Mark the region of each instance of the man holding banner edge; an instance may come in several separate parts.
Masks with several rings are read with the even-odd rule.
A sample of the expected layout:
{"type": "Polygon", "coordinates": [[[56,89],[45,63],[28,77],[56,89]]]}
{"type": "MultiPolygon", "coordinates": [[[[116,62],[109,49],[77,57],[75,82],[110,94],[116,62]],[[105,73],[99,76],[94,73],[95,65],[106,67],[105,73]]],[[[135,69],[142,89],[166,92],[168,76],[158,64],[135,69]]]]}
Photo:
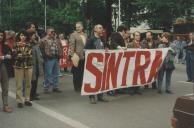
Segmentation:
{"type": "MultiPolygon", "coordinates": [[[[105,47],[104,48],[105,44],[102,42],[101,38],[103,35],[103,29],[102,25],[98,24],[94,26],[94,35],[88,40],[86,44],[85,49],[104,49],[105,47]]],[[[97,94],[97,100],[103,102],[108,102],[108,100],[107,100],[103,97],[103,93],[99,93],[101,94],[97,94]]],[[[91,104],[95,104],[97,103],[96,100],[95,95],[89,95],[90,102],[91,104]]],[[[83,90],[83,87],[82,88],[83,90]]]]}

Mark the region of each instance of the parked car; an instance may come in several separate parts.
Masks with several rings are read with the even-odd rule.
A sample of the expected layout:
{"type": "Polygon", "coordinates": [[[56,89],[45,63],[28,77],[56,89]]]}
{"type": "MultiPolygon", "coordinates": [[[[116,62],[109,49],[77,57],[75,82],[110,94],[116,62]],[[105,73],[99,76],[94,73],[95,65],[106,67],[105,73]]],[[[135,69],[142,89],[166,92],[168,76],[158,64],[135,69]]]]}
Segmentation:
{"type": "Polygon", "coordinates": [[[194,128],[194,94],[189,94],[189,95],[178,97],[175,103],[173,110],[173,117],[171,118],[171,122],[172,128],[194,128]]]}

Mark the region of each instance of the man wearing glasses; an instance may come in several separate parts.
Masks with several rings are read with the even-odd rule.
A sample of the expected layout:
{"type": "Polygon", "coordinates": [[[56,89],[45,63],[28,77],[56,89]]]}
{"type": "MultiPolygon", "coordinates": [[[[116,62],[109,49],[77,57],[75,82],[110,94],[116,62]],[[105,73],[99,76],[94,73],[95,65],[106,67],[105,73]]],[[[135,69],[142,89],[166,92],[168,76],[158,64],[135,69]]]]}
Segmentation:
{"type": "Polygon", "coordinates": [[[52,87],[52,91],[58,93],[62,92],[58,89],[59,83],[58,74],[59,76],[59,58],[61,58],[63,54],[62,47],[60,42],[57,38],[56,40],[54,28],[50,27],[48,27],[46,33],[47,31],[47,33],[46,37],[42,39],[42,45],[44,61],[45,75],[44,88],[44,92],[47,93],[49,92],[49,87],[52,87]]]}

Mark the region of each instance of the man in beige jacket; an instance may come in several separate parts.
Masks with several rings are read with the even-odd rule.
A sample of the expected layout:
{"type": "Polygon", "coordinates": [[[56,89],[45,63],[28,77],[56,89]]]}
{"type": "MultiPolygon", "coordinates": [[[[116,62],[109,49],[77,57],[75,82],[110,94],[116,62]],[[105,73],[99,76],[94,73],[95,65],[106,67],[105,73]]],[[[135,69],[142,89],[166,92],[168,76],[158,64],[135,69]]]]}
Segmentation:
{"type": "Polygon", "coordinates": [[[82,83],[83,79],[84,63],[84,49],[87,38],[87,36],[84,32],[83,30],[84,28],[82,22],[77,22],[76,25],[76,31],[70,35],[70,41],[69,39],[70,45],[70,55],[72,60],[73,56],[77,55],[79,59],[78,64],[79,65],[73,65],[72,69],[73,77],[74,90],[77,92],[80,92],[81,90],[82,83]]]}

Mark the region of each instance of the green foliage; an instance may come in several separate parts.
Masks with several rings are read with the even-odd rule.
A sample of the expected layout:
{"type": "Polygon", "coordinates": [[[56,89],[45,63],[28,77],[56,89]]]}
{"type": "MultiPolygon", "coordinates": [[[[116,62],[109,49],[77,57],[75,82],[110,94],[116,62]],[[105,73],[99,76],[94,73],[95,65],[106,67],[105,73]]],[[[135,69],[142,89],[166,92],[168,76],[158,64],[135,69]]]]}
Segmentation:
{"type": "Polygon", "coordinates": [[[38,24],[42,24],[43,22],[44,16],[43,5],[36,0],[2,0],[1,7],[1,15],[2,21],[1,28],[5,29],[9,29],[18,30],[24,27],[25,23],[30,21],[34,22],[38,24]]]}
{"type": "Polygon", "coordinates": [[[13,29],[15,27],[16,30],[23,28],[26,22],[30,22],[28,21],[34,22],[38,24],[43,24],[44,22],[44,11],[43,6],[42,4],[37,1],[39,0],[14,0],[12,4],[12,25],[13,29]]]}
{"type": "MultiPolygon", "coordinates": [[[[103,25],[111,32],[111,24],[112,26],[111,20],[112,10],[111,5],[114,3],[118,5],[118,0],[47,0],[47,26],[55,26],[56,30],[61,32],[64,31],[68,33],[73,30],[75,22],[79,21],[83,21],[88,24],[87,28],[92,28],[88,26],[92,26],[99,23],[103,25]]],[[[186,11],[190,9],[193,5],[194,1],[192,0],[121,0],[121,19],[124,24],[129,27],[139,25],[142,21],[147,21],[152,29],[163,29],[170,30],[172,26],[173,22],[176,18],[184,16],[186,11]]],[[[44,28],[44,8],[45,8],[44,4],[45,0],[28,0],[0,0],[0,27],[4,29],[10,29],[17,30],[24,26],[25,22],[31,21],[36,23],[40,26],[44,28]]]]}
{"type": "Polygon", "coordinates": [[[63,6],[60,4],[58,4],[59,6],[55,8],[53,8],[50,6],[49,5],[50,9],[49,8],[50,12],[48,14],[48,22],[49,20],[48,24],[55,27],[58,31],[64,31],[64,29],[66,29],[66,33],[68,33],[73,30],[74,24],[78,21],[82,21],[83,19],[83,17],[81,13],[80,5],[79,0],[72,0],[68,2],[66,2],[63,6]],[[67,31],[67,28],[64,28],[64,27],[69,25],[70,29],[69,27],[67,31]]]}
{"type": "Polygon", "coordinates": [[[121,0],[121,10],[122,8],[121,12],[122,16],[121,14],[121,19],[123,23],[124,24],[129,27],[131,26],[135,26],[138,25],[143,21],[144,21],[144,17],[141,16],[143,15],[139,14],[145,10],[145,9],[143,5],[139,5],[137,2],[137,0],[121,0]]]}
{"type": "Polygon", "coordinates": [[[89,6],[87,12],[88,10],[88,15],[90,16],[88,16],[92,23],[93,24],[100,24],[105,25],[106,11],[105,5],[105,1],[101,0],[88,0],[88,4],[89,6]]]}
{"type": "MultiPolygon", "coordinates": [[[[31,21],[31,22],[35,22],[39,26],[43,28],[44,28],[44,18],[45,0],[2,0],[0,8],[1,12],[2,21],[0,25],[2,25],[0,27],[4,29],[9,29],[18,30],[24,27],[25,23],[31,21]],[[11,8],[10,10],[10,5],[9,1],[11,1],[11,8]],[[10,13],[11,11],[11,15],[10,17],[10,13]]],[[[72,28],[75,22],[79,21],[83,19],[80,8],[80,0],[46,0],[47,4],[46,3],[47,13],[47,25],[49,26],[53,26],[55,27],[57,31],[71,31],[72,28]],[[65,26],[70,28],[64,28],[65,26]]]]}
{"type": "Polygon", "coordinates": [[[192,7],[192,0],[161,0],[163,1],[155,0],[136,0],[137,7],[138,6],[144,6],[145,10],[145,13],[141,16],[147,21],[151,28],[156,29],[163,29],[169,31],[171,28],[174,20],[177,18],[185,15],[185,11],[186,11],[192,7]]]}

